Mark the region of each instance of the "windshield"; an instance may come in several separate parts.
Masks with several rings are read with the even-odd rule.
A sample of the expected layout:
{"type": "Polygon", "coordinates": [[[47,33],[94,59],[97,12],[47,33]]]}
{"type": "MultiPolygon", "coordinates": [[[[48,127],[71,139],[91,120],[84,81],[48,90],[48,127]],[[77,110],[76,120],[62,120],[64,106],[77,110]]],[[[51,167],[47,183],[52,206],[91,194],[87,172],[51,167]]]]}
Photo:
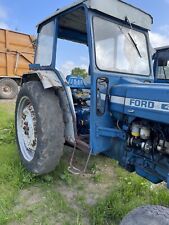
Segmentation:
{"type": "Polygon", "coordinates": [[[150,70],[148,54],[147,48],[146,37],[143,33],[134,30],[129,28],[124,27],[118,24],[116,24],[98,17],[94,17],[94,31],[95,41],[96,61],[97,65],[100,70],[121,72],[124,73],[144,75],[148,76],[150,74],[150,70]]]}

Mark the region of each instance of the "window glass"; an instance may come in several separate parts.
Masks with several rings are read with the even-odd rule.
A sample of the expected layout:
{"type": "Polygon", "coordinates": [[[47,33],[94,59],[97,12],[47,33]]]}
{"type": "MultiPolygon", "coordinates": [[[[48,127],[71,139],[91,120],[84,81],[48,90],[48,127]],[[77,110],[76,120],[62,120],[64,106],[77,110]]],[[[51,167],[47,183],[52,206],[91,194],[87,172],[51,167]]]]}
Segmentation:
{"type": "Polygon", "coordinates": [[[166,62],[164,65],[159,65],[158,68],[158,74],[157,78],[160,79],[169,79],[169,60],[167,61],[166,62]]]}
{"type": "Polygon", "coordinates": [[[51,64],[52,60],[53,47],[54,35],[55,27],[55,23],[56,22],[52,21],[42,27],[39,34],[38,41],[37,54],[36,59],[36,63],[41,65],[42,66],[49,66],[51,64]]]}
{"type": "Polygon", "coordinates": [[[146,38],[144,34],[136,31],[111,22],[98,17],[94,17],[94,33],[95,39],[96,61],[97,65],[99,69],[107,71],[115,71],[125,73],[144,75],[149,75],[150,73],[149,61],[147,47],[146,38]]]}

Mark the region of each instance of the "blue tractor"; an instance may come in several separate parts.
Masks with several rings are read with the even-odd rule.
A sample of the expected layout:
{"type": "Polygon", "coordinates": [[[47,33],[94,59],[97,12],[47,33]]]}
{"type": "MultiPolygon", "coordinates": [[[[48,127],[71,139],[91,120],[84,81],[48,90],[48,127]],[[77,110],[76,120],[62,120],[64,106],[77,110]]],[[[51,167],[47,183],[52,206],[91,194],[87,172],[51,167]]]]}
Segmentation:
{"type": "MultiPolygon", "coordinates": [[[[169,85],[154,77],[154,72],[150,45],[148,32],[154,20],[150,15],[135,7],[120,0],[80,0],[69,6],[57,11],[38,25],[38,36],[35,63],[31,66],[32,72],[23,75],[22,86],[17,99],[16,108],[16,135],[19,152],[22,162],[28,170],[36,174],[45,174],[54,170],[59,163],[65,143],[72,145],[74,149],[78,148],[88,152],[88,158],[84,170],[85,172],[90,155],[95,155],[102,153],[109,157],[118,161],[120,165],[130,172],[134,172],[156,184],[165,181],[169,188],[169,85]],[[79,77],[65,76],[56,67],[58,39],[62,39],[86,45],[89,51],[90,64],[88,82],[79,77]]],[[[140,219],[134,220],[132,216],[140,218],[144,215],[150,225],[164,225],[169,224],[168,210],[159,206],[153,207],[148,206],[136,211],[124,220],[123,225],[142,225],[144,221],[140,219]]],[[[154,59],[156,67],[166,65],[166,61],[154,59]]],[[[69,169],[75,173],[79,171],[73,165],[73,155],[69,169]]]]}

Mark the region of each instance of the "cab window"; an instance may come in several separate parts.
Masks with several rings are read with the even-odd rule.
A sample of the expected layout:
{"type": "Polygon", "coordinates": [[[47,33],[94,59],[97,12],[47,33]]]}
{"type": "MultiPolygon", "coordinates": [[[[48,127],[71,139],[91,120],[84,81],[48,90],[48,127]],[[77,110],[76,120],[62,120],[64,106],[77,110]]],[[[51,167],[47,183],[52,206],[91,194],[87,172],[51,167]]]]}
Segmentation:
{"type": "Polygon", "coordinates": [[[42,66],[50,66],[52,61],[53,47],[54,38],[55,28],[55,21],[52,21],[42,26],[42,29],[41,27],[40,32],[38,38],[38,44],[37,48],[35,64],[40,64],[42,66]]]}
{"type": "Polygon", "coordinates": [[[158,79],[168,80],[169,78],[169,59],[167,60],[168,59],[159,58],[158,61],[157,76],[158,79]]]}

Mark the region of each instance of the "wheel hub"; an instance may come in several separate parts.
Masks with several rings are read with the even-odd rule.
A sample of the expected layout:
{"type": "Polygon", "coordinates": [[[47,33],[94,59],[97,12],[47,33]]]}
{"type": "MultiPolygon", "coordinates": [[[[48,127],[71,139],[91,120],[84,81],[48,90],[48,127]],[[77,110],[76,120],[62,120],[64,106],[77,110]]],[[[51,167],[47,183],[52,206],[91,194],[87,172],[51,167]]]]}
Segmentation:
{"type": "Polygon", "coordinates": [[[11,88],[8,86],[4,86],[2,89],[3,92],[6,93],[6,94],[11,92],[11,88]]]}
{"type": "Polygon", "coordinates": [[[20,146],[22,152],[24,157],[27,161],[31,161],[33,159],[37,146],[37,123],[35,111],[33,106],[28,98],[24,97],[20,103],[17,116],[17,123],[18,139],[20,146]]]}
{"type": "Polygon", "coordinates": [[[36,150],[36,145],[37,141],[36,136],[36,130],[35,132],[36,126],[36,119],[34,109],[32,105],[30,104],[26,106],[23,111],[22,120],[23,137],[27,148],[34,151],[36,150]]]}

